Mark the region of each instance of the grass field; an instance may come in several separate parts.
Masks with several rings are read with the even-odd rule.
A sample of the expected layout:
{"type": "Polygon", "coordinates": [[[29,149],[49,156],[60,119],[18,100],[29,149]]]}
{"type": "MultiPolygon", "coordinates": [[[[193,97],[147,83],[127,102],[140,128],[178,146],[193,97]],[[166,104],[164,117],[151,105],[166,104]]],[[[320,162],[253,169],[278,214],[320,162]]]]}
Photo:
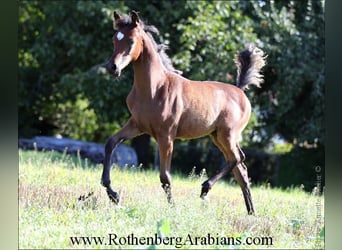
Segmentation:
{"type": "Polygon", "coordinates": [[[93,165],[76,157],[53,152],[19,151],[19,249],[127,249],[171,249],[177,248],[186,249],[262,249],[266,248],[299,249],[324,248],[324,197],[306,193],[298,188],[283,190],[270,188],[266,185],[251,187],[256,213],[255,217],[246,215],[245,205],[239,187],[224,181],[217,182],[209,194],[209,201],[203,202],[199,197],[201,184],[206,176],[195,176],[183,177],[173,174],[173,193],[176,204],[173,208],[169,206],[159,181],[159,173],[152,171],[143,171],[138,168],[122,170],[115,168],[111,171],[113,187],[121,194],[121,201],[118,207],[110,202],[104,189],[100,184],[102,165],[93,165]]]}

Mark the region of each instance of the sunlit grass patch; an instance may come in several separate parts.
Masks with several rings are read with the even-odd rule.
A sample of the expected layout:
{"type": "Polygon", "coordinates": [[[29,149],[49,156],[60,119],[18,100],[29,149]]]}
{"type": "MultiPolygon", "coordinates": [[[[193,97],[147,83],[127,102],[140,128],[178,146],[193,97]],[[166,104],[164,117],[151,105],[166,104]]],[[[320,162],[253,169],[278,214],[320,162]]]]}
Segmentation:
{"type": "MultiPolygon", "coordinates": [[[[26,248],[125,248],[125,246],[72,244],[70,240],[71,236],[97,236],[106,237],[112,233],[123,237],[132,234],[138,237],[153,236],[163,229],[168,237],[179,237],[184,240],[189,235],[196,237],[235,237],[243,241],[249,237],[259,237],[268,236],[272,237],[272,245],[238,245],[232,246],[222,245],[216,246],[183,244],[183,249],[210,248],[280,248],[311,248],[324,242],[321,238],[324,218],[324,197],[306,193],[299,188],[284,190],[274,188],[264,185],[250,188],[256,209],[256,216],[248,216],[246,210],[240,188],[236,185],[221,181],[215,184],[209,194],[209,201],[203,202],[199,197],[204,176],[193,176],[184,177],[174,174],[172,181],[172,189],[176,206],[169,206],[159,180],[159,174],[155,171],[145,171],[138,168],[131,168],[124,170],[114,168],[111,172],[113,188],[120,193],[121,201],[117,207],[108,198],[104,188],[99,184],[103,166],[89,164],[85,167],[85,162],[66,155],[48,152],[29,152],[19,151],[19,248],[26,248]],[[317,217],[317,202],[321,205],[321,221],[317,217]]],[[[154,247],[159,248],[171,248],[162,244],[154,247]]],[[[136,246],[137,249],[150,247],[148,246],[136,246]]],[[[129,249],[135,246],[126,245],[129,249]]]]}

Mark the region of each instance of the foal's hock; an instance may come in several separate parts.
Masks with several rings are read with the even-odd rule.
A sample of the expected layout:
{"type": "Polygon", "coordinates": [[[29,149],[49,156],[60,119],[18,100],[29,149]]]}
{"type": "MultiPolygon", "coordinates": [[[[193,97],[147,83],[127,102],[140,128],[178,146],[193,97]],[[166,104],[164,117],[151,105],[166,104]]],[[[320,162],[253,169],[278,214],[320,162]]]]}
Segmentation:
{"type": "Polygon", "coordinates": [[[192,139],[209,135],[213,142],[224,155],[226,162],[225,166],[216,174],[203,183],[200,197],[204,198],[212,187],[218,180],[231,171],[241,188],[244,198],[248,214],[253,214],[254,210],[249,185],[247,169],[243,162],[245,157],[239,145],[240,134],[247,125],[251,112],[251,105],[242,89],[252,84],[259,86],[263,80],[260,70],[265,64],[265,57],[263,52],[258,48],[250,46],[240,53],[235,59],[238,69],[236,86],[212,81],[195,81],[187,79],[181,76],[179,71],[174,68],[164,50],[164,46],[156,43],[152,37],[152,33],[158,34],[157,28],[147,25],[141,20],[136,12],[132,11],[129,16],[121,16],[114,11],[114,35],[112,39],[114,48],[113,54],[106,65],[107,70],[115,77],[120,76],[121,72],[128,64],[132,63],[134,70],[134,80],[132,88],[126,100],[131,116],[124,127],[117,133],[109,137],[105,147],[105,156],[102,177],[102,184],[106,189],[111,200],[117,204],[120,196],[111,188],[110,181],[111,155],[116,146],[124,140],[133,138],[142,134],[148,134],[156,139],[159,147],[160,165],[160,180],[169,202],[174,203],[171,191],[171,161],[174,140],[178,138],[192,139]]]}

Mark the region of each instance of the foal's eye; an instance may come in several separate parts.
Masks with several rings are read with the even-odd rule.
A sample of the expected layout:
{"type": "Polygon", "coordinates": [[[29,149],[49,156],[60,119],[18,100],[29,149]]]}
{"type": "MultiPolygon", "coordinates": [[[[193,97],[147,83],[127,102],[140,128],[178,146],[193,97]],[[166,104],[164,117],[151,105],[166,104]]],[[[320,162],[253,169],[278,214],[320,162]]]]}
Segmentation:
{"type": "Polygon", "coordinates": [[[129,39],[129,43],[131,47],[134,43],[134,40],[133,39],[129,39]]]}

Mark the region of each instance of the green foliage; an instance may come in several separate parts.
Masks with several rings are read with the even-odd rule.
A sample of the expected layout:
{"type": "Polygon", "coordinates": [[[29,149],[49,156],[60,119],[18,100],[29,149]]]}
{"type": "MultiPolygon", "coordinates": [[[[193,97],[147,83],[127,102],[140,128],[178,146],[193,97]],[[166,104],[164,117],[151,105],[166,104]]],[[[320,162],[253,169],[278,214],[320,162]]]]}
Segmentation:
{"type": "Polygon", "coordinates": [[[284,142],[285,143],[278,143],[274,145],[273,152],[275,154],[282,154],[291,152],[291,151],[293,148],[293,144],[288,143],[284,142]]]}
{"type": "Polygon", "coordinates": [[[97,118],[95,113],[93,109],[88,109],[89,105],[89,101],[85,98],[80,95],[76,95],[76,102],[67,101],[64,103],[58,103],[56,110],[56,115],[55,122],[60,125],[59,129],[63,135],[68,135],[74,138],[78,138],[82,140],[87,140],[90,136],[91,138],[93,133],[98,127],[97,118]]]}
{"type": "Polygon", "coordinates": [[[80,135],[85,132],[84,129],[88,130],[88,134],[83,138],[84,140],[99,141],[104,141],[111,134],[119,130],[129,117],[125,100],[131,87],[131,80],[128,72],[121,77],[120,80],[113,80],[105,71],[105,69],[99,66],[96,66],[92,69],[85,72],[79,72],[72,74],[67,74],[62,77],[59,83],[59,86],[61,90],[58,94],[59,102],[68,102],[72,99],[75,103],[75,97],[82,96],[86,99],[88,103],[87,110],[94,113],[96,119],[95,121],[89,120],[89,126],[81,128],[81,127],[75,125],[72,120],[68,119],[68,114],[61,109],[57,108],[55,114],[64,119],[62,123],[59,119],[53,119],[55,126],[59,128],[55,131],[71,137],[81,139],[81,136],[75,136],[76,134],[80,135]],[[73,131],[75,132],[73,136],[65,131],[62,126],[69,127],[69,131],[73,131]],[[91,126],[91,123],[96,124],[96,126],[91,126]]]}
{"type": "Polygon", "coordinates": [[[268,55],[268,65],[265,71],[265,84],[262,90],[257,92],[258,96],[257,102],[260,107],[260,117],[268,136],[277,133],[290,142],[304,142],[324,144],[324,77],[325,73],[324,58],[324,19],[323,2],[317,1],[295,1],[293,2],[266,2],[262,8],[257,2],[253,2],[257,22],[255,22],[255,32],[264,45],[264,49],[268,55]]]}
{"type": "Polygon", "coordinates": [[[317,173],[320,177],[320,193],[325,185],[324,158],[324,148],[319,147],[317,148],[308,149],[303,147],[295,147],[289,152],[280,156],[279,165],[279,171],[278,175],[279,185],[285,187],[292,186],[298,186],[302,185],[306,191],[312,191],[317,183],[317,173]],[[322,172],[318,173],[314,169],[319,166],[322,172]]]}
{"type": "MultiPolygon", "coordinates": [[[[100,95],[101,88],[92,86],[94,90],[89,97],[84,95],[86,90],[90,91],[89,86],[82,86],[84,82],[94,79],[96,77],[85,77],[93,66],[103,62],[111,55],[112,45],[111,41],[112,31],[112,22],[111,18],[113,8],[126,10],[121,2],[108,3],[98,2],[24,2],[19,2],[19,38],[18,42],[19,72],[19,136],[31,136],[38,133],[59,133],[75,131],[67,136],[75,136],[79,139],[84,137],[88,140],[103,139],[103,135],[97,138],[92,136],[96,129],[95,122],[106,123],[100,126],[113,127],[113,121],[109,122],[98,114],[92,116],[94,119],[87,128],[82,127],[65,130],[65,127],[73,126],[76,122],[68,120],[68,114],[62,112],[55,114],[61,110],[60,103],[74,102],[78,94],[82,94],[90,102],[86,109],[95,110],[93,103],[97,102],[99,98],[93,100],[92,95],[96,93],[100,95]],[[82,134],[87,136],[77,137],[82,134]],[[86,133],[81,130],[86,129],[86,133]],[[67,122],[62,124],[58,122],[67,122]]],[[[111,108],[100,112],[110,113],[111,108]]],[[[95,84],[101,81],[97,80],[95,84]]]]}
{"type": "Polygon", "coordinates": [[[180,21],[177,27],[181,34],[180,41],[182,44],[182,48],[174,57],[174,62],[179,68],[185,72],[185,75],[192,79],[203,80],[207,79],[235,83],[232,77],[235,73],[235,66],[233,60],[235,54],[242,49],[245,44],[255,42],[256,38],[251,25],[252,20],[246,16],[243,16],[237,7],[238,2],[230,1],[225,2],[219,1],[208,2],[204,1],[188,1],[185,8],[190,9],[192,14],[180,21]]]}

